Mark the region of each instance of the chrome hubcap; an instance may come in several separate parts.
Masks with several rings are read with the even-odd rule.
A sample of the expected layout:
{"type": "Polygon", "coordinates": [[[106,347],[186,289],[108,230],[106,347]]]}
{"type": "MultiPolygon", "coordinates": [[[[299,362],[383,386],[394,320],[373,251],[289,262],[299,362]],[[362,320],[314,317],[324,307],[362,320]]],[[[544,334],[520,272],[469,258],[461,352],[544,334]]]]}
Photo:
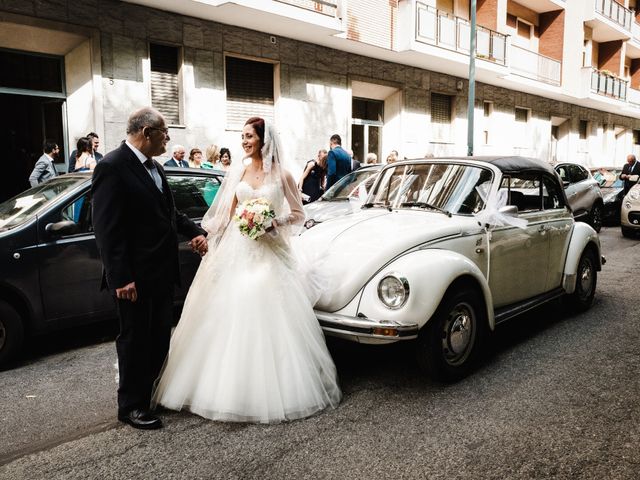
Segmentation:
{"type": "Polygon", "coordinates": [[[442,343],[443,351],[446,361],[452,365],[457,365],[463,363],[468,356],[474,341],[475,329],[475,317],[474,312],[471,306],[465,303],[460,303],[450,313],[444,327],[442,343]]]}
{"type": "Polygon", "coordinates": [[[593,280],[593,274],[591,264],[589,261],[586,261],[583,266],[581,271],[579,280],[581,289],[583,296],[588,296],[591,291],[593,280]]]}

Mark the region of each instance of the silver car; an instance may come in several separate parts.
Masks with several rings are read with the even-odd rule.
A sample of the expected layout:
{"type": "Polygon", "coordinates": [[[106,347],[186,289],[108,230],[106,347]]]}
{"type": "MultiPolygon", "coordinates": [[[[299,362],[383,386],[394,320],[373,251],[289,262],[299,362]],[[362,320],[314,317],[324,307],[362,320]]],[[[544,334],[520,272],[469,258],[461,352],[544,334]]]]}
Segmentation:
{"type": "Polygon", "coordinates": [[[308,229],[319,223],[325,222],[330,219],[352,213],[360,208],[366,199],[368,193],[378,174],[384,165],[378,164],[363,167],[350,173],[339,180],[316,201],[304,206],[306,217],[305,227],[308,229]]]}
{"type": "Polygon", "coordinates": [[[600,231],[602,226],[603,203],[603,197],[598,183],[584,166],[573,163],[563,163],[555,166],[556,171],[562,179],[566,197],[575,219],[579,221],[583,221],[591,225],[597,233],[600,231]]]}

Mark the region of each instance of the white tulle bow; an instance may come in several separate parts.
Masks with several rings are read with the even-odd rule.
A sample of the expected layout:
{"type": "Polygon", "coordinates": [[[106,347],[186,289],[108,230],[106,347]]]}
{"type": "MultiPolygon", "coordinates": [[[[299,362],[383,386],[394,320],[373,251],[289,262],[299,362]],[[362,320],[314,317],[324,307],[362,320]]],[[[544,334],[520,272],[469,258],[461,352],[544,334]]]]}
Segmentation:
{"type": "Polygon", "coordinates": [[[475,188],[485,203],[485,208],[474,215],[480,225],[499,226],[511,225],[523,229],[527,227],[528,220],[516,217],[500,212],[501,208],[507,205],[508,198],[508,194],[507,190],[499,189],[493,192],[487,196],[487,188],[484,184],[475,188]]]}

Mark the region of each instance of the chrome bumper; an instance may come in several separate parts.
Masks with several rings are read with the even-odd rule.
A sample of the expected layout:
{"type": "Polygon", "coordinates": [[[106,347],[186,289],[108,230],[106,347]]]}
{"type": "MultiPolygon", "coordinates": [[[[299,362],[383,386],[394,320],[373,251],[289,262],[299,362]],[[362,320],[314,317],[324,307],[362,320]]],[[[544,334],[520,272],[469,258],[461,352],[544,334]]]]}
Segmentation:
{"type": "Polygon", "coordinates": [[[396,322],[385,320],[374,320],[367,318],[354,317],[314,310],[323,331],[327,334],[359,341],[360,338],[364,339],[394,341],[415,339],[418,335],[419,327],[417,323],[409,324],[400,324],[396,322]]]}

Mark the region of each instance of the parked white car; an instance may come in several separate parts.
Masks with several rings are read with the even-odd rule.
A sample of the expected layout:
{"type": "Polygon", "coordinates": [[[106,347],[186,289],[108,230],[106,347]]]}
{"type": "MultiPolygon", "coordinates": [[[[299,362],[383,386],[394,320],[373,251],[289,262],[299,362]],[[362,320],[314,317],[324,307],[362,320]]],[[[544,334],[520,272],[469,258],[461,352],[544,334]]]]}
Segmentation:
{"type": "Polygon", "coordinates": [[[306,218],[305,227],[310,228],[318,224],[334,218],[352,213],[360,209],[365,200],[374,182],[377,175],[384,165],[378,164],[366,166],[351,172],[343,177],[324,193],[317,201],[305,205],[304,208],[306,218]]]}
{"type": "Polygon", "coordinates": [[[575,222],[567,203],[562,184],[551,166],[536,160],[518,157],[487,158],[467,157],[452,159],[407,160],[386,166],[379,175],[361,211],[317,225],[303,233],[301,240],[312,248],[327,247],[327,269],[334,281],[316,304],[316,315],[326,334],[359,342],[382,344],[417,338],[417,360],[435,378],[451,382],[465,375],[477,364],[488,334],[500,323],[550,300],[564,296],[573,310],[580,311],[590,308],[596,291],[597,274],[603,263],[598,235],[589,224],[575,222]]]}
{"type": "Polygon", "coordinates": [[[555,169],[561,178],[564,187],[567,200],[576,220],[583,221],[590,224],[598,233],[601,229],[604,205],[603,195],[601,191],[599,183],[595,180],[590,172],[584,166],[573,163],[562,163],[555,166],[555,169]]]}
{"type": "Polygon", "coordinates": [[[630,237],[639,232],[640,232],[640,184],[635,184],[629,191],[622,201],[620,216],[621,231],[624,237],[630,237]]]}

